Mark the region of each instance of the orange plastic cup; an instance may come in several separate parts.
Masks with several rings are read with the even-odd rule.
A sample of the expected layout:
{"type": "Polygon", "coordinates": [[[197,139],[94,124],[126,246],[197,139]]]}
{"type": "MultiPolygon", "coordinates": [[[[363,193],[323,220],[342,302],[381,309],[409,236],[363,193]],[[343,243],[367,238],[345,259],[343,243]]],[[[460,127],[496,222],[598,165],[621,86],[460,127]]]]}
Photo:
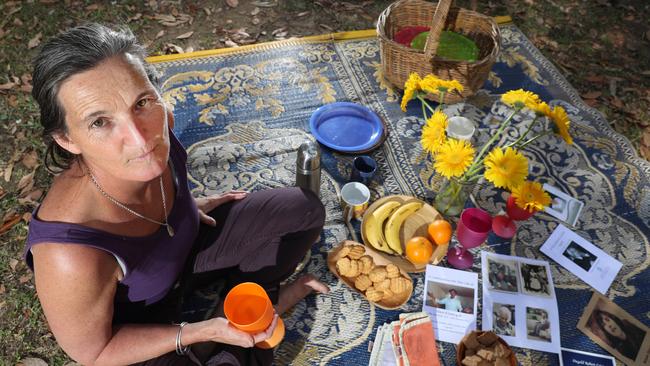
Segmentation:
{"type": "MultiPolygon", "coordinates": [[[[250,334],[255,334],[263,331],[268,328],[273,319],[274,313],[273,306],[265,290],[258,284],[251,282],[244,282],[232,288],[227,295],[224,301],[224,312],[226,317],[231,324],[237,328],[250,334]]],[[[266,340],[256,344],[257,347],[266,349],[275,347],[283,339],[285,331],[283,321],[278,318],[278,323],[271,337],[266,340]]]]}

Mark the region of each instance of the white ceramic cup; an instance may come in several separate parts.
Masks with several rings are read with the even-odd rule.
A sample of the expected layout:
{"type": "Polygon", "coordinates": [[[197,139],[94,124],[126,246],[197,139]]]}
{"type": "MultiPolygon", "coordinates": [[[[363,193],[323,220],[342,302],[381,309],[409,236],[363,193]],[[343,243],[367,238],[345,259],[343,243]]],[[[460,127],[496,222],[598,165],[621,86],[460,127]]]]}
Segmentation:
{"type": "Polygon", "coordinates": [[[359,182],[351,182],[346,184],[345,184],[341,190],[341,204],[343,211],[344,219],[353,218],[360,220],[368,207],[370,197],[370,192],[367,186],[359,182]]]}
{"type": "Polygon", "coordinates": [[[475,131],[475,127],[472,121],[467,118],[460,116],[455,116],[448,119],[448,125],[446,131],[449,136],[461,140],[465,140],[469,141],[472,137],[475,131]]]}

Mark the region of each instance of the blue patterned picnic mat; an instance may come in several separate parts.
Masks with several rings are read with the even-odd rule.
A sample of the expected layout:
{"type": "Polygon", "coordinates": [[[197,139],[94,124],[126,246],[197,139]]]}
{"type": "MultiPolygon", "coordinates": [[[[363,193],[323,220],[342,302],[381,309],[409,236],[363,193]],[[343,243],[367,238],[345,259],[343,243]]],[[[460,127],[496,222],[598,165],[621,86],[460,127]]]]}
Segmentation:
{"type": "MultiPolygon", "coordinates": [[[[371,154],[379,164],[379,172],[370,187],[374,199],[391,194],[410,194],[430,202],[442,181],[437,176],[431,177],[432,169],[419,144],[422,121],[420,104],[412,101],[406,114],[399,109],[400,92],[389,87],[382,79],[377,38],[346,38],[326,40],[294,40],[218,52],[213,55],[155,62],[162,76],[163,97],[175,108],[176,125],[173,129],[189,152],[189,178],[195,195],[209,195],[239,189],[250,191],[294,185],[296,149],[302,141],[311,137],[307,123],[313,111],[324,104],[339,101],[358,102],[371,108],[387,123],[390,133],[385,143],[371,154]]],[[[563,106],[569,114],[575,144],[569,147],[556,136],[547,136],[526,149],[533,179],[554,185],[586,203],[575,230],[624,264],[607,295],[646,325],[650,325],[649,244],[650,230],[650,164],[637,156],[627,139],[615,133],[601,114],[585,105],[571,85],[514,25],[502,25],[501,29],[503,49],[483,89],[465,103],[447,106],[445,111],[480,121],[480,133],[486,137],[509,111],[497,99],[506,90],[521,88],[532,91],[550,104],[563,106]]],[[[309,297],[284,317],[287,328],[286,338],[276,353],[277,364],[308,365],[314,364],[363,365],[369,361],[369,346],[379,325],[397,319],[399,313],[419,311],[423,303],[423,274],[413,275],[415,286],[413,297],[398,311],[386,311],[371,305],[327,271],[326,252],[350,235],[344,224],[336,195],[350,174],[351,157],[323,148],[322,200],[327,208],[327,221],[321,241],[314,246],[306,270],[319,275],[332,288],[331,294],[309,297]]],[[[590,287],[538,251],[559,221],[541,212],[520,225],[516,238],[508,242],[491,236],[484,250],[550,261],[560,309],[562,346],[600,353],[607,353],[575,328],[578,320],[593,291],[590,287]]],[[[504,207],[505,193],[487,185],[478,185],[473,193],[479,206],[494,214],[504,207]]],[[[522,365],[559,364],[556,355],[517,348],[517,358],[522,365]]],[[[455,365],[455,345],[437,342],[446,365],[455,365]]],[[[519,133],[515,128],[506,131],[506,139],[516,139],[519,133]]],[[[479,255],[472,270],[480,272],[479,255]]]]}

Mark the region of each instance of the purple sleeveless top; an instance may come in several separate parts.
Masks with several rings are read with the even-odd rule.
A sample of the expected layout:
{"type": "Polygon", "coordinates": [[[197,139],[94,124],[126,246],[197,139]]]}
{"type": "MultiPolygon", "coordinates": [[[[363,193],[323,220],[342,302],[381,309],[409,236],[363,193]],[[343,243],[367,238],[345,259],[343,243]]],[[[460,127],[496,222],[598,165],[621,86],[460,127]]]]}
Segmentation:
{"type": "Polygon", "coordinates": [[[180,275],[198,232],[199,220],[197,208],[188,188],[186,163],[187,154],[178,140],[170,130],[170,160],[176,188],[174,203],[167,219],[175,231],[174,237],[170,238],[165,227],[161,226],[155,233],[142,237],[130,237],[112,234],[104,231],[72,223],[43,221],[38,219],[38,206],[35,210],[29,225],[29,231],[24,256],[29,267],[33,269],[33,258],[30,250],[32,246],[45,242],[85,245],[107,251],[116,257],[126,270],[123,278],[118,285],[116,296],[116,302],[144,302],[150,304],[162,299],[170,290],[180,275]]]}

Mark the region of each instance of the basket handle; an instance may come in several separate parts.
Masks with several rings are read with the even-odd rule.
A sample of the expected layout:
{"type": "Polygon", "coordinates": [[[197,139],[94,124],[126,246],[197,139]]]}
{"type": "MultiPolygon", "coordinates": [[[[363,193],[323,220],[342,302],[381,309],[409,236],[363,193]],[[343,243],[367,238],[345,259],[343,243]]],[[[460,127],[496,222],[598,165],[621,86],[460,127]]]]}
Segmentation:
{"type": "Polygon", "coordinates": [[[449,10],[451,6],[452,0],[439,0],[432,18],[432,25],[430,29],[424,49],[424,53],[427,59],[432,59],[436,52],[439,44],[440,35],[443,30],[449,10]]]}

